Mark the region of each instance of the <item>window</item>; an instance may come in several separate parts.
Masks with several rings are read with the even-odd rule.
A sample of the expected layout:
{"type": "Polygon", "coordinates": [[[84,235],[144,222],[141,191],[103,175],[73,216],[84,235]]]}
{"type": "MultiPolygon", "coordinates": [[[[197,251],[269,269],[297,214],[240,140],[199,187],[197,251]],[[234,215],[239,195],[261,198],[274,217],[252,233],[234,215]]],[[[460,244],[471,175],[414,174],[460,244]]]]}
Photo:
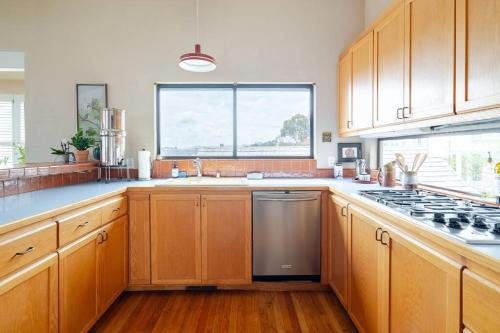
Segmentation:
{"type": "Polygon", "coordinates": [[[24,149],[25,134],[24,131],[24,95],[0,95],[0,165],[11,165],[16,163],[18,159],[19,149],[24,149]]]}
{"type": "Polygon", "coordinates": [[[458,191],[484,197],[493,197],[494,176],[493,169],[494,165],[500,161],[500,131],[490,132],[483,131],[482,133],[474,132],[455,134],[425,136],[413,138],[385,139],[380,140],[379,144],[381,163],[385,164],[395,159],[394,155],[397,151],[403,154],[410,168],[415,155],[420,152],[429,154],[418,173],[420,183],[424,184],[458,191]],[[489,153],[492,158],[492,163],[488,162],[489,153]]]}
{"type": "Polygon", "coordinates": [[[313,114],[313,86],[309,84],[162,84],[157,86],[157,99],[158,151],[160,155],[172,158],[206,157],[211,158],[282,158],[313,157],[313,130],[312,126],[313,114]]]}

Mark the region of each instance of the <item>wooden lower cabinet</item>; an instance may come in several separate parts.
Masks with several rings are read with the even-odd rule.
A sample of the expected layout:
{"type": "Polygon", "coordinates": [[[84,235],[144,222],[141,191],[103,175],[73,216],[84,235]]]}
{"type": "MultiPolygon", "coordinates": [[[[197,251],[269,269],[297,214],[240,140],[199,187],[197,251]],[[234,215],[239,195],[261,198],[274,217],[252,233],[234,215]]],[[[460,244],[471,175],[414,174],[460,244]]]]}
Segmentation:
{"type": "Polygon", "coordinates": [[[33,332],[41,333],[45,332],[58,333],[58,263],[57,254],[53,253],[15,272],[0,279],[0,332],[18,333],[33,332]]]}
{"type": "Polygon", "coordinates": [[[348,209],[349,220],[348,229],[349,238],[348,269],[348,313],[360,332],[458,332],[461,326],[460,308],[461,304],[461,274],[462,266],[413,238],[395,229],[362,209],[349,204],[348,209]]]}
{"type": "Polygon", "coordinates": [[[479,275],[467,269],[463,270],[463,321],[466,328],[469,332],[478,332],[492,333],[500,332],[500,320],[498,317],[500,306],[500,281],[494,282],[479,275]]]}
{"type": "Polygon", "coordinates": [[[150,214],[150,197],[149,193],[128,193],[129,201],[129,285],[146,285],[151,283],[151,261],[150,214]]]}
{"type": "Polygon", "coordinates": [[[153,284],[201,284],[201,231],[200,208],[200,194],[152,194],[151,199],[151,271],[153,284]]]}
{"type": "Polygon", "coordinates": [[[97,294],[98,282],[97,247],[101,245],[103,241],[103,237],[101,231],[96,231],[78,240],[59,250],[59,301],[60,305],[59,314],[60,332],[75,333],[88,331],[98,316],[98,299],[97,294]]]}
{"type": "Polygon", "coordinates": [[[390,241],[390,275],[389,326],[390,332],[437,332],[458,332],[461,325],[460,311],[461,299],[461,272],[462,266],[432,249],[408,236],[394,231],[389,231],[390,241]]]}
{"type": "Polygon", "coordinates": [[[99,313],[104,312],[122,292],[127,287],[128,279],[128,232],[127,215],[122,217],[107,225],[102,230],[104,241],[98,248],[99,272],[98,301],[99,301],[98,308],[99,313]]]}
{"type": "Polygon", "coordinates": [[[383,246],[376,239],[376,233],[380,234],[381,225],[377,222],[366,215],[359,209],[354,206],[349,205],[349,238],[350,236],[348,267],[348,312],[351,318],[357,327],[361,332],[387,332],[387,296],[383,290],[386,286],[386,281],[388,274],[387,269],[388,255],[389,255],[387,247],[383,246]]]}
{"type": "Polygon", "coordinates": [[[98,318],[125,288],[127,284],[127,248],[128,244],[127,223],[129,217],[125,216],[83,237],[59,250],[59,318],[60,332],[87,332],[98,318]]]}
{"type": "Polygon", "coordinates": [[[252,284],[252,243],[251,198],[250,194],[234,195],[220,195],[202,195],[202,251],[203,255],[202,262],[202,277],[204,282],[208,284],[252,284]]]}
{"type": "Polygon", "coordinates": [[[347,308],[348,276],[348,228],[347,201],[330,195],[329,206],[329,216],[328,237],[330,261],[329,262],[329,284],[336,294],[342,304],[347,308]]]}

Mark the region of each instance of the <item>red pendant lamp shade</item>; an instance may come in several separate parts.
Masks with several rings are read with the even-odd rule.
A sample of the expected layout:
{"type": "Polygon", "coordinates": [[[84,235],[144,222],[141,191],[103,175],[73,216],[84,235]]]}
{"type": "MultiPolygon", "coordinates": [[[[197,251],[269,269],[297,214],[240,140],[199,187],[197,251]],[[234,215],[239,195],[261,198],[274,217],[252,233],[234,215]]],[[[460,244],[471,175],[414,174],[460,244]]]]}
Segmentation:
{"type": "Polygon", "coordinates": [[[197,72],[208,72],[213,70],[216,68],[216,64],[215,59],[211,56],[207,54],[201,53],[201,48],[200,44],[195,44],[195,53],[187,53],[182,55],[179,59],[179,66],[183,69],[188,71],[197,72]]]}

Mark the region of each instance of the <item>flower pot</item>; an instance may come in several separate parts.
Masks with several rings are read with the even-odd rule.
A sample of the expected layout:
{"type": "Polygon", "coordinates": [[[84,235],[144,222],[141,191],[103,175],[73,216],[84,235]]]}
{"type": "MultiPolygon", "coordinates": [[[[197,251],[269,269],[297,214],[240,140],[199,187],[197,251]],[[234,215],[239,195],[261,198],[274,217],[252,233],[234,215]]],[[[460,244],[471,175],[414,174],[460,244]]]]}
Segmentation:
{"type": "Polygon", "coordinates": [[[74,150],[75,161],[77,162],[81,162],[88,161],[89,154],[89,150],[86,150],[82,151],[76,150],[75,152],[74,150]]]}

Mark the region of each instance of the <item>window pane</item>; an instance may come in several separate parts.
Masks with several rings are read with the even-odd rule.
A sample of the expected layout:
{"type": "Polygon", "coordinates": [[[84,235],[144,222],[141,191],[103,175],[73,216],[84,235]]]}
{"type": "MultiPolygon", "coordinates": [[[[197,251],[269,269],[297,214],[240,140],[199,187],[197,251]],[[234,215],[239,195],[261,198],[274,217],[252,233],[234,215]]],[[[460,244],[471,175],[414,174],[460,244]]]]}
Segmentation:
{"type": "Polygon", "coordinates": [[[437,136],[381,141],[381,149],[382,163],[384,164],[395,159],[394,155],[397,151],[403,154],[410,168],[416,153],[422,152],[428,154],[427,159],[418,172],[420,183],[456,190],[486,197],[493,197],[494,176],[493,167],[500,159],[500,133],[470,133],[466,134],[443,136],[437,136]],[[492,163],[488,163],[488,152],[492,158],[492,163]]]}
{"type": "Polygon", "coordinates": [[[238,144],[237,151],[238,156],[310,156],[310,123],[311,101],[311,90],[304,88],[238,88],[237,93],[237,140],[238,144]]]}
{"type": "Polygon", "coordinates": [[[161,88],[159,98],[160,154],[168,156],[233,156],[233,90],[229,88],[161,88]]]}

